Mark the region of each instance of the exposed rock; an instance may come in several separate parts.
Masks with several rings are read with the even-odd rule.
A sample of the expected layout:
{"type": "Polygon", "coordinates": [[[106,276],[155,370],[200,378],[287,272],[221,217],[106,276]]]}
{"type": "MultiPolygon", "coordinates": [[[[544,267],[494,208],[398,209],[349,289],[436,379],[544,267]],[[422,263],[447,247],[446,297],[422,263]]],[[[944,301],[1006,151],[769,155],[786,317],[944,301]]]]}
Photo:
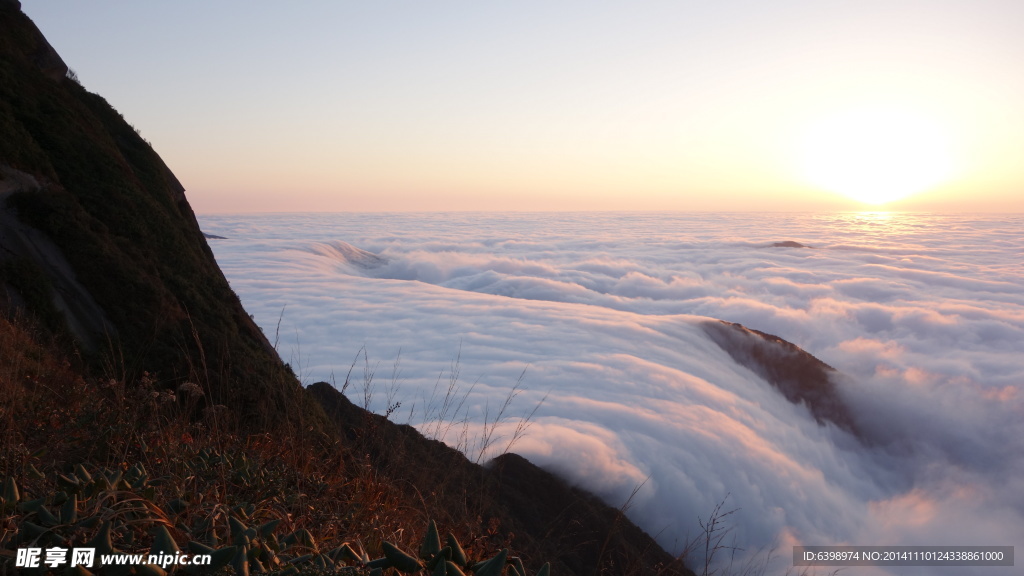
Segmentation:
{"type": "Polygon", "coordinates": [[[793,404],[805,404],[819,425],[829,422],[861,438],[849,409],[840,396],[837,385],[832,379],[835,369],[797,346],[777,336],[744,327],[740,324],[721,321],[709,321],[704,324],[704,328],[711,338],[738,363],[748,368],[763,378],[793,404]]]}
{"type": "MultiPolygon", "coordinates": [[[[3,178],[0,182],[0,263],[22,260],[35,263],[49,279],[52,304],[64,317],[71,332],[89,352],[96,352],[99,343],[107,337],[116,337],[117,330],[86,288],[79,282],[72,267],[60,249],[49,237],[38,230],[21,222],[13,211],[7,208],[5,198],[14,192],[36,192],[40,187],[35,177],[0,164],[0,174],[3,178]]],[[[4,282],[11,302],[24,302],[16,287],[4,282]]]]}
{"type": "Polygon", "coordinates": [[[21,191],[32,191],[40,189],[40,184],[36,177],[3,164],[0,164],[0,201],[2,201],[8,196],[13,193],[21,191]]]}
{"type": "Polygon", "coordinates": [[[800,243],[795,241],[780,241],[772,244],[771,247],[784,248],[811,248],[811,247],[800,243]]]}

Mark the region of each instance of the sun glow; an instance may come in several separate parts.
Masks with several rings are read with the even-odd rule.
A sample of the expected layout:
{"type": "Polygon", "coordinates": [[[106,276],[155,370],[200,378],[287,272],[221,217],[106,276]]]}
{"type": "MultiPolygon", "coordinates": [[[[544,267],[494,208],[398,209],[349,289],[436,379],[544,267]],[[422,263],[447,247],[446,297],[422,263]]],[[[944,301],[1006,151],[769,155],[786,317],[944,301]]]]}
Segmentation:
{"type": "Polygon", "coordinates": [[[954,172],[954,160],[948,135],[936,121],[914,111],[874,108],[860,108],[823,119],[805,132],[800,147],[800,167],[805,179],[814,186],[871,205],[880,205],[926,191],[948,180],[954,172]]]}

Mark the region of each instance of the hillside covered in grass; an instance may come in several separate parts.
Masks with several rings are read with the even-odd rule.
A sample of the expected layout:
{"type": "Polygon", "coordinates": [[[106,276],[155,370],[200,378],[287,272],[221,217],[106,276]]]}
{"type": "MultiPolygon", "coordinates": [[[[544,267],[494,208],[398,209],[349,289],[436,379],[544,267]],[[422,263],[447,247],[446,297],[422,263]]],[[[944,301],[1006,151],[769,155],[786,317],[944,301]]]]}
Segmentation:
{"type": "MultiPolygon", "coordinates": [[[[510,453],[484,468],[440,443],[357,407],[327,383],[304,389],[242,307],[215,262],[178,180],[139,133],[105,100],[83,88],[14,0],[0,0],[0,480],[0,574],[13,574],[17,549],[88,546],[105,551],[211,554],[215,564],[205,570],[243,575],[258,572],[368,574],[394,573],[495,575],[688,574],[686,569],[617,511],[510,453]]],[[[92,568],[105,574],[160,574],[173,568],[142,566],[92,568]]]]}

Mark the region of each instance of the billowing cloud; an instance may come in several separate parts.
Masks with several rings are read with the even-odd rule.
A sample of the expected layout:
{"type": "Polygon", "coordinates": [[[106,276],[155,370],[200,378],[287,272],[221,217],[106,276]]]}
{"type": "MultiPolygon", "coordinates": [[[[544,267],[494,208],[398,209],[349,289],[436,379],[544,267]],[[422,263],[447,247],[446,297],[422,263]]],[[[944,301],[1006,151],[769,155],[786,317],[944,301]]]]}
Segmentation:
{"type": "Polygon", "coordinates": [[[391,419],[411,423],[476,457],[503,450],[517,434],[518,420],[542,403],[514,450],[619,506],[632,496],[628,514],[670,550],[679,551],[713,507],[728,496],[738,545],[751,551],[778,544],[1016,544],[1024,536],[1024,270],[1019,266],[1024,247],[1020,220],[932,216],[572,215],[341,215],[203,216],[205,230],[228,238],[211,242],[221,266],[245,305],[304,380],[350,381],[346,394],[380,413],[398,402],[391,419]],[[712,341],[701,327],[708,317],[735,322],[790,340],[837,369],[836,384],[865,438],[859,440],[832,425],[820,426],[804,405],[795,405],[712,341]],[[774,245],[792,240],[810,248],[774,245]]]}

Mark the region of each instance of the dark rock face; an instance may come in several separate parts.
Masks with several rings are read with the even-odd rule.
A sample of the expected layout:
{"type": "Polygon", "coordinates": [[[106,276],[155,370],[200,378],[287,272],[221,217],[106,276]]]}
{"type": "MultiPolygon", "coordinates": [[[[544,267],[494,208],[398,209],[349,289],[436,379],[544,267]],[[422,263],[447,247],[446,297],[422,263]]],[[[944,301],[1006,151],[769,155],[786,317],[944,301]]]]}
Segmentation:
{"type": "Polygon", "coordinates": [[[34,56],[34,60],[36,65],[44,75],[54,81],[58,81],[64,78],[68,73],[69,69],[62,59],[52,46],[43,38],[38,46],[34,56]]]}
{"type": "Polygon", "coordinates": [[[839,394],[838,388],[832,379],[835,369],[793,344],[777,336],[747,328],[739,324],[720,321],[710,321],[704,324],[704,328],[713,341],[729,354],[735,361],[761,376],[792,403],[806,405],[811,414],[820,425],[829,422],[856,436],[861,437],[851,413],[839,394]]]}
{"type": "Polygon", "coordinates": [[[810,246],[805,245],[795,241],[779,241],[781,242],[776,242],[771,245],[772,247],[781,248],[810,248],[810,246]]]}
{"type": "Polygon", "coordinates": [[[8,304],[16,308],[30,305],[19,292],[29,289],[22,278],[13,278],[15,270],[24,274],[26,265],[34,268],[37,274],[47,279],[49,298],[54,313],[62,315],[71,334],[89,352],[97,352],[100,344],[98,336],[102,334],[116,337],[117,330],[86,288],[79,282],[73,268],[50,238],[38,230],[21,222],[12,210],[5,209],[3,199],[12,193],[33,193],[40,189],[39,183],[30,175],[0,165],[0,237],[0,265],[6,270],[0,277],[0,293],[5,292],[16,300],[8,304]]]}
{"type": "Polygon", "coordinates": [[[149,144],[103,99],[65,76],[68,68],[16,2],[0,2],[0,206],[5,220],[4,246],[0,251],[0,301],[38,308],[27,312],[65,318],[67,331],[78,339],[93,366],[115,366],[128,378],[147,370],[172,387],[185,380],[208,382],[213,403],[236,406],[241,417],[271,418],[266,406],[310,406],[301,389],[230,288],[200,230],[182,186],[149,144]],[[23,270],[35,270],[29,283],[23,270]]]}
{"type": "MultiPolygon", "coordinates": [[[[27,38],[31,41],[23,46],[24,53],[29,56],[30,61],[38,71],[51,80],[56,81],[62,80],[67,74],[69,69],[60,56],[33,24],[26,18],[27,23],[24,27],[29,28],[27,38]]],[[[0,9],[13,14],[21,12],[21,2],[16,0],[0,0],[0,9]]],[[[5,27],[3,32],[7,33],[9,29],[5,27]]]]}

